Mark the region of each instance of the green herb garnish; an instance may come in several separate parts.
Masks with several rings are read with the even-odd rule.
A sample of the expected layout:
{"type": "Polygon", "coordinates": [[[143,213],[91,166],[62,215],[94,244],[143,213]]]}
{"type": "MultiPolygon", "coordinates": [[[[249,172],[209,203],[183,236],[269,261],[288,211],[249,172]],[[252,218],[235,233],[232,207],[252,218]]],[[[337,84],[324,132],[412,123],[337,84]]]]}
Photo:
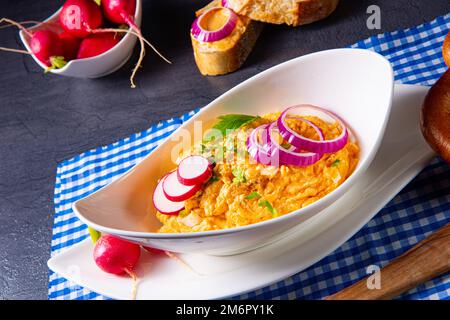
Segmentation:
{"type": "Polygon", "coordinates": [[[101,237],[101,233],[98,231],[90,227],[88,227],[88,229],[92,242],[95,244],[100,237],[101,237]]]}
{"type": "Polygon", "coordinates": [[[229,130],[234,130],[239,128],[253,121],[258,118],[260,118],[258,116],[254,116],[241,114],[230,114],[226,115],[220,116],[218,118],[219,121],[211,128],[218,130],[222,133],[223,136],[225,136],[229,130]]]}
{"type": "Polygon", "coordinates": [[[233,179],[233,183],[244,183],[247,181],[246,179],[244,170],[240,168],[236,167],[237,168],[232,169],[232,173],[234,177],[233,179]]]}
{"type": "Polygon", "coordinates": [[[258,205],[261,207],[265,207],[271,212],[273,217],[276,217],[278,214],[277,210],[276,210],[268,200],[264,199],[263,199],[259,201],[258,205]]]}
{"type": "Polygon", "coordinates": [[[188,215],[188,211],[185,209],[184,209],[180,211],[178,215],[178,216],[183,217],[188,215]]]}
{"type": "Polygon", "coordinates": [[[101,0],[93,0],[99,7],[101,4],[101,0]]]}
{"type": "Polygon", "coordinates": [[[260,199],[261,197],[261,196],[258,192],[254,191],[256,192],[251,192],[248,196],[244,197],[249,200],[256,199],[260,199]]]}
{"type": "Polygon", "coordinates": [[[342,160],[336,159],[331,165],[331,167],[337,167],[341,161],[342,160]]]}
{"type": "Polygon", "coordinates": [[[282,147],[285,149],[289,149],[293,146],[289,143],[287,142],[285,142],[281,144],[281,148],[282,147]]]}
{"type": "Polygon", "coordinates": [[[210,183],[215,182],[220,180],[219,177],[213,174],[209,180],[207,181],[210,183]]]}

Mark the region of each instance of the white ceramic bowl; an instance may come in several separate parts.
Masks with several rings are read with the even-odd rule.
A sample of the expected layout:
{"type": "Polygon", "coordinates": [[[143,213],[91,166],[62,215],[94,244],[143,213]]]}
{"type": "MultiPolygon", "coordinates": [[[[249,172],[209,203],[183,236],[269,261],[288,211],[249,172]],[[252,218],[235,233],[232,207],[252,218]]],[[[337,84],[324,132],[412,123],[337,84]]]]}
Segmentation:
{"type": "Polygon", "coordinates": [[[74,203],[73,210],[82,221],[97,230],[122,237],[144,245],[172,251],[189,253],[198,252],[217,255],[225,255],[243,252],[262,246],[282,236],[285,232],[331,205],[339,198],[360,178],[371,162],[378,149],[389,116],[393,91],[393,71],[388,61],[374,52],[357,49],[336,49],[311,54],[288,61],[263,72],[245,81],[213,101],[180,128],[169,138],[128,172],[100,190],[74,203]],[[347,122],[358,139],[361,150],[359,163],[353,174],[340,186],[332,192],[309,206],[274,219],[246,226],[225,230],[194,233],[164,234],[155,233],[160,224],[154,216],[155,210],[152,205],[151,196],[158,179],[175,167],[170,155],[172,149],[178,142],[183,130],[193,131],[194,122],[199,120],[210,125],[219,115],[231,113],[262,114],[283,110],[285,107],[301,103],[309,103],[327,108],[340,116],[347,122]]]}
{"type": "MultiPolygon", "coordinates": [[[[98,78],[109,74],[117,70],[125,64],[131,56],[137,39],[133,34],[126,34],[116,46],[105,52],[97,56],[83,59],[77,59],[69,61],[63,68],[51,70],[49,71],[52,73],[65,76],[83,78],[98,78]]],[[[135,22],[140,28],[142,15],[142,5],[141,0],[136,0],[136,10],[134,16],[135,22]]],[[[19,33],[22,41],[27,50],[31,52],[29,44],[30,37],[21,30],[19,33]]],[[[58,22],[61,9],[61,7],[57,12],[47,19],[46,22],[58,22]]],[[[42,63],[32,54],[33,59],[45,70],[48,67],[42,63]]],[[[44,27],[38,25],[34,27],[28,28],[31,30],[37,30],[44,27]]],[[[59,31],[63,31],[61,27],[59,31]]]]}

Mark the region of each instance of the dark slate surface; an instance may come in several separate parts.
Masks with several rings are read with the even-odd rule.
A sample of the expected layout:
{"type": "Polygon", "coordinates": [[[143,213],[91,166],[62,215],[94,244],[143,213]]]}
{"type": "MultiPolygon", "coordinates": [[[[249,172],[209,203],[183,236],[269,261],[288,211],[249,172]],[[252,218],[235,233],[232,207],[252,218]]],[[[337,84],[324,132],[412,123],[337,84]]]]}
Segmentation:
{"type": "MultiPolygon", "coordinates": [[[[135,132],[143,130],[158,121],[178,115],[205,104],[250,76],[286,60],[314,51],[346,46],[377,33],[413,26],[430,20],[449,11],[448,0],[425,1],[421,0],[342,0],[336,12],[329,18],[313,25],[297,28],[267,25],[248,60],[241,70],[230,75],[211,78],[202,77],[197,70],[191,51],[189,32],[194,10],[207,1],[182,0],[146,0],[144,4],[143,33],[173,61],[173,65],[167,65],[149,51],[144,61],[144,67],[137,77],[138,89],[130,89],[128,79],[133,63],[129,62],[118,72],[99,80],[84,80],[45,75],[29,56],[1,52],[0,65],[0,299],[45,299],[47,295],[47,269],[46,262],[49,257],[53,209],[53,190],[57,163],[96,146],[108,144],[135,132]],[[371,3],[381,6],[381,30],[369,30],[366,26],[366,9],[371,3]]],[[[17,20],[42,20],[56,10],[63,1],[45,0],[36,1],[16,0],[1,0],[1,15],[17,20]]],[[[3,28],[0,32],[0,46],[21,48],[17,30],[3,28]]]]}

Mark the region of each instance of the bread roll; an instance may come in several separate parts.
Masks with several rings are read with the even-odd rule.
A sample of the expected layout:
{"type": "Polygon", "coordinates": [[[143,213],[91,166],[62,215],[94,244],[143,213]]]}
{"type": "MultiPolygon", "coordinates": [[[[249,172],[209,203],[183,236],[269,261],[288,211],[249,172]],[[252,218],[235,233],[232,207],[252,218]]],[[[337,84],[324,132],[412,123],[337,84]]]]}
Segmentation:
{"type": "Polygon", "coordinates": [[[426,140],[435,151],[446,161],[450,164],[450,70],[447,70],[444,74],[429,91],[426,97],[422,108],[421,119],[421,127],[423,135],[426,140]]]}
{"type": "Polygon", "coordinates": [[[325,18],[331,14],[336,8],[339,0],[224,0],[223,4],[237,13],[248,17],[254,20],[270,23],[279,24],[285,24],[293,26],[305,25],[325,18]]]}

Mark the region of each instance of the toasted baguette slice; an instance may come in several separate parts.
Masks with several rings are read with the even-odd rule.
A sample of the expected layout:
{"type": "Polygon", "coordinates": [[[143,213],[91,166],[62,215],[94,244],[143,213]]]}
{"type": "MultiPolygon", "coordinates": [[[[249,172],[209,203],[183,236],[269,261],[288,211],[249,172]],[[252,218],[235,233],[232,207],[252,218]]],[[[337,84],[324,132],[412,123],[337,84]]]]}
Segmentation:
{"type": "Polygon", "coordinates": [[[254,20],[270,23],[279,24],[285,24],[293,26],[297,26],[311,23],[322,19],[330,15],[336,9],[339,0],[224,0],[224,5],[237,13],[248,17],[254,20]]]}
{"type": "MultiPolygon", "coordinates": [[[[236,26],[232,33],[227,38],[212,42],[201,42],[194,38],[191,33],[191,38],[195,60],[200,71],[204,75],[223,75],[234,71],[241,67],[251,51],[262,29],[262,23],[254,21],[246,17],[239,16],[236,26]]],[[[215,0],[205,7],[197,11],[195,15],[199,16],[209,9],[216,7],[221,7],[221,0],[215,0]]]]}

